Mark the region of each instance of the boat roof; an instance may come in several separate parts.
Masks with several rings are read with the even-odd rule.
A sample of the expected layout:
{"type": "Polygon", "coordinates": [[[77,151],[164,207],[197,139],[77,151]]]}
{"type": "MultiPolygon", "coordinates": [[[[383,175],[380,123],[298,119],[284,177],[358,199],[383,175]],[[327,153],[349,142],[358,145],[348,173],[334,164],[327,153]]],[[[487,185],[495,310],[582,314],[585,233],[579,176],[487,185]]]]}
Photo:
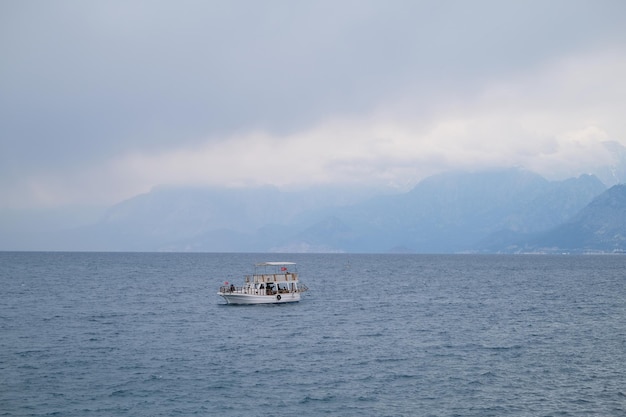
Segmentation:
{"type": "Polygon", "coordinates": [[[279,266],[290,265],[294,265],[297,263],[291,262],[262,262],[264,263],[259,263],[255,265],[258,266],[279,266]]]}

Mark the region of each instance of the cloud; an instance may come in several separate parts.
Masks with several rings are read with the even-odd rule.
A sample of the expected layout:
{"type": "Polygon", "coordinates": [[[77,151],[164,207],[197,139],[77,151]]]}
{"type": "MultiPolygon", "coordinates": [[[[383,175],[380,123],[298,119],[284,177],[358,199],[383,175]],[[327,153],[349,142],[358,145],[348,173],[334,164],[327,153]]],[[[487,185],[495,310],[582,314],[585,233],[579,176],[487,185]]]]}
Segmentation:
{"type": "Polygon", "coordinates": [[[623,2],[509,2],[329,1],[314,2],[250,1],[115,2],[97,3],[61,1],[50,3],[15,2],[0,7],[0,52],[7,58],[0,70],[0,186],[6,205],[51,204],[86,201],[109,203],[163,183],[203,183],[240,186],[269,183],[285,186],[333,183],[362,183],[407,187],[427,175],[446,169],[518,164],[555,176],[583,169],[588,163],[607,157],[596,146],[604,138],[624,141],[624,53],[623,2]]]}
{"type": "Polygon", "coordinates": [[[610,157],[602,143],[609,139],[623,138],[626,133],[618,123],[612,124],[626,109],[626,103],[622,98],[626,88],[622,75],[626,69],[626,55],[612,51],[565,59],[529,74],[492,85],[470,98],[428,118],[393,118],[385,108],[359,118],[330,120],[312,128],[285,135],[273,135],[267,132],[252,132],[233,136],[220,141],[209,141],[201,146],[150,155],[132,154],[119,161],[121,169],[133,177],[141,173],[160,173],[146,182],[161,183],[198,182],[233,185],[273,184],[283,186],[337,182],[400,186],[417,182],[425,176],[442,170],[458,168],[475,169],[513,165],[526,167],[553,178],[579,174],[601,163],[611,163],[610,157]],[[609,83],[611,88],[598,88],[609,83]]]}
{"type": "Polygon", "coordinates": [[[523,75],[497,80],[472,96],[457,97],[426,117],[410,117],[411,99],[378,109],[360,117],[332,118],[308,129],[282,134],[259,130],[237,132],[219,139],[211,138],[174,149],[134,150],[117,155],[91,167],[82,166],[79,177],[73,174],[32,179],[29,188],[38,195],[40,200],[52,202],[54,198],[77,201],[85,197],[107,201],[128,197],[159,184],[185,184],[239,187],[271,184],[282,187],[298,187],[329,184],[387,186],[407,189],[425,177],[449,169],[473,170],[521,165],[555,180],[584,173],[613,160],[602,142],[618,139],[624,144],[625,131],[620,117],[626,110],[626,84],[622,76],[626,67],[626,53],[610,50],[561,59],[523,75]],[[394,111],[394,106],[402,106],[402,111],[394,111]]]}

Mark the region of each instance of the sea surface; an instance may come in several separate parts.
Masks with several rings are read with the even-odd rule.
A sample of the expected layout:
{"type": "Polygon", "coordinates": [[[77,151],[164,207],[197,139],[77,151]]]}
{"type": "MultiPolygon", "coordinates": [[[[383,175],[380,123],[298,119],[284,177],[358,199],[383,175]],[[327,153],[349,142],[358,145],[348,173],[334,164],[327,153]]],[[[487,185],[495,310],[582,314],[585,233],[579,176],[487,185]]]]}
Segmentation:
{"type": "Polygon", "coordinates": [[[0,416],[531,416],[626,416],[626,256],[543,256],[272,254],[81,253],[4,253],[0,253],[0,416]],[[310,288],[300,303],[256,306],[229,306],[215,293],[224,281],[239,283],[257,261],[296,261],[302,281],[310,288]]]}

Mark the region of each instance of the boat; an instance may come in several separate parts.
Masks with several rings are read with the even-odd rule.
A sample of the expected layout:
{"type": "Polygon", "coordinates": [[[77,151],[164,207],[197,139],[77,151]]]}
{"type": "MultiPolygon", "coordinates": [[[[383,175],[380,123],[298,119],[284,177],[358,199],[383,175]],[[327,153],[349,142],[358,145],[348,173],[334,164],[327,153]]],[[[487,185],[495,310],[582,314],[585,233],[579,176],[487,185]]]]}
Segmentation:
{"type": "Polygon", "coordinates": [[[295,262],[263,262],[255,265],[254,273],[250,275],[245,275],[245,281],[243,286],[238,287],[233,284],[226,282],[220,288],[217,294],[223,297],[227,304],[271,304],[296,302],[300,301],[302,293],[309,289],[300,281],[295,262]]]}

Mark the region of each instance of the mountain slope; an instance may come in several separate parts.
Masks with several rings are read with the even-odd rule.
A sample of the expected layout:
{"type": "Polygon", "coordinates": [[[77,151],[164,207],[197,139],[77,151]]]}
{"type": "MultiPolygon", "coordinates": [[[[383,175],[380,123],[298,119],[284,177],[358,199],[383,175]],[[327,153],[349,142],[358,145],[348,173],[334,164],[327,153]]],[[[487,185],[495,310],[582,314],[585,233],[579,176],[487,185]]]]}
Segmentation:
{"type": "Polygon", "coordinates": [[[223,188],[158,187],[148,193],[137,196],[111,207],[98,222],[66,232],[58,238],[58,242],[64,242],[64,249],[131,251],[157,251],[161,250],[178,251],[265,251],[281,241],[284,235],[276,231],[298,222],[298,216],[307,211],[331,209],[370,197],[375,190],[347,190],[336,188],[291,192],[285,192],[273,187],[230,189],[223,188]],[[263,230],[272,228],[272,233],[263,230]]]}
{"type": "Polygon", "coordinates": [[[614,186],[596,198],[570,221],[563,224],[529,241],[527,247],[537,250],[579,252],[589,251],[620,252],[626,251],[626,184],[614,186]]]}
{"type": "Polygon", "coordinates": [[[289,252],[379,252],[448,253],[482,250],[500,252],[500,241],[507,244],[511,235],[538,233],[554,227],[568,220],[606,188],[593,175],[553,182],[525,170],[510,169],[475,173],[453,172],[427,178],[409,192],[364,199],[365,192],[356,193],[341,189],[304,192],[283,192],[274,188],[250,189],[159,188],[112,207],[99,222],[67,233],[57,240],[67,245],[61,249],[72,250],[258,252],[278,251],[289,252]],[[478,247],[477,242],[484,242],[494,235],[491,244],[478,247]]]}
{"type": "Polygon", "coordinates": [[[351,233],[343,233],[341,242],[335,238],[339,230],[328,227],[328,221],[323,220],[299,234],[288,246],[318,245],[322,242],[335,245],[333,249],[354,252],[382,252],[398,250],[404,252],[443,253],[474,250],[475,244],[493,233],[504,230],[520,233],[532,233],[556,226],[569,218],[605,189],[602,183],[594,176],[583,176],[565,181],[551,182],[536,174],[526,171],[513,169],[508,170],[472,173],[457,172],[438,175],[424,180],[411,191],[405,194],[377,198],[335,211],[332,215],[334,224],[351,233]]]}

